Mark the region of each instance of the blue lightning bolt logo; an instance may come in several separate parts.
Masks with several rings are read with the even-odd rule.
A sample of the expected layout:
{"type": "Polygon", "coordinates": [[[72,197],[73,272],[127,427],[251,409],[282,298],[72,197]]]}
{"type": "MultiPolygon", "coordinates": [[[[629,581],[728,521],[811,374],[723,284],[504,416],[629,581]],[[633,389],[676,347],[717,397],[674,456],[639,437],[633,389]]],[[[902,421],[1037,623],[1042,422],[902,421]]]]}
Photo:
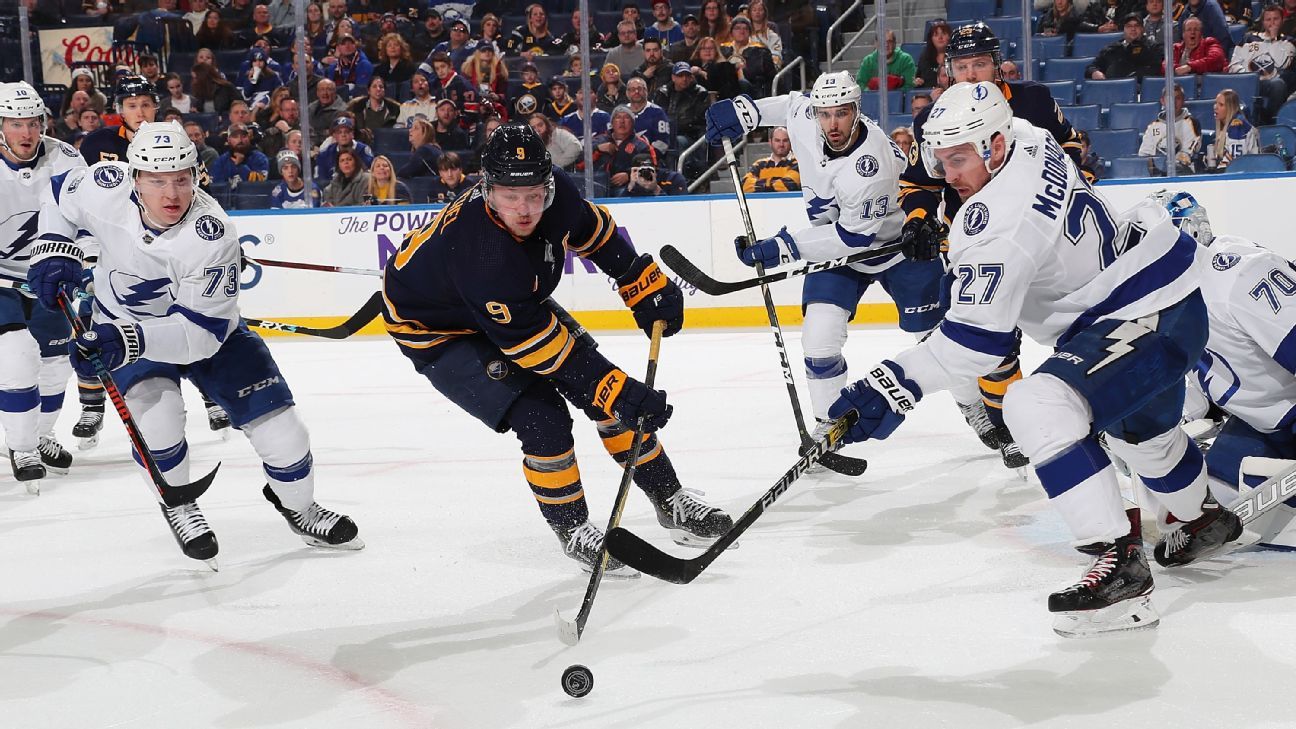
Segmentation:
{"type": "Polygon", "coordinates": [[[167,293],[167,288],[171,283],[171,278],[145,279],[118,271],[114,271],[109,278],[113,294],[119,304],[132,313],[139,315],[151,315],[148,305],[167,293]]]}
{"type": "Polygon", "coordinates": [[[1134,350],[1133,342],[1150,333],[1151,329],[1141,324],[1134,322],[1123,322],[1104,338],[1112,342],[1104,349],[1110,354],[1085,372],[1088,376],[1102,368],[1134,350]]]}
{"type": "Polygon", "coordinates": [[[30,257],[23,253],[34,240],[37,234],[38,212],[25,212],[16,214],[0,224],[0,230],[12,230],[12,243],[0,253],[0,259],[21,261],[30,257]],[[23,214],[29,216],[15,226],[11,227],[23,214]]]}
{"type": "Polygon", "coordinates": [[[832,214],[838,211],[838,207],[834,198],[821,198],[812,193],[811,197],[805,202],[807,209],[807,214],[810,220],[815,223],[824,222],[831,222],[836,216],[832,214]]]}

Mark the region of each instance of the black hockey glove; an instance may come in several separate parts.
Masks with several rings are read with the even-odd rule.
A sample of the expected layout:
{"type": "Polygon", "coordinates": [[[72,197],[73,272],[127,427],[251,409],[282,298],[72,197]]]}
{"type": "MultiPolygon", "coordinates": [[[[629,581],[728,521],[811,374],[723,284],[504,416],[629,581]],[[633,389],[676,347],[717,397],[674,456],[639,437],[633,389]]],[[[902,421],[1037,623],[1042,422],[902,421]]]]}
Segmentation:
{"type": "Polygon", "coordinates": [[[632,264],[629,270],[616,279],[619,293],[623,301],[632,311],[636,324],[650,337],[654,321],[664,320],[667,324],[662,336],[670,336],[681,330],[684,317],[683,295],[679,288],[657,265],[650,254],[642,254],[632,264]]]}
{"type": "Polygon", "coordinates": [[[665,391],[655,390],[627,375],[621,369],[613,369],[596,384],[593,400],[593,405],[629,428],[635,428],[640,415],[645,418],[645,432],[653,432],[665,426],[673,412],[673,407],[666,402],[665,391]]]}
{"type": "Polygon", "coordinates": [[[937,222],[930,216],[914,216],[904,223],[900,240],[904,256],[910,260],[921,261],[936,260],[942,251],[942,246],[946,244],[949,228],[942,223],[937,222]]]}

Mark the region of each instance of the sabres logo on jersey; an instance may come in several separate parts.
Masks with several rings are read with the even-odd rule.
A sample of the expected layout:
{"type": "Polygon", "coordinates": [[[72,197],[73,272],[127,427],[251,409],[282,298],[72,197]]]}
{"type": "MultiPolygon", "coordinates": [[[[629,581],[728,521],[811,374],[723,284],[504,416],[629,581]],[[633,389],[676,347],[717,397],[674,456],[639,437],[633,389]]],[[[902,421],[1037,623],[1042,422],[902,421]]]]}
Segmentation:
{"type": "Polygon", "coordinates": [[[218,219],[210,215],[203,215],[196,220],[195,225],[195,229],[198,235],[205,240],[210,241],[215,241],[221,239],[225,233],[225,229],[223,223],[218,219]]]}
{"type": "Polygon", "coordinates": [[[95,170],[94,177],[94,181],[100,186],[104,188],[113,188],[119,185],[124,179],[124,175],[120,168],[113,166],[105,166],[95,170]]]}
{"type": "Polygon", "coordinates": [[[863,177],[871,177],[877,174],[879,170],[879,165],[876,158],[870,155],[862,155],[858,160],[856,164],[856,171],[863,177]]]}
{"type": "Polygon", "coordinates": [[[1232,253],[1222,252],[1214,255],[1212,259],[1212,267],[1218,271],[1225,271],[1231,268],[1239,262],[1241,258],[1238,254],[1232,253]]]}
{"type": "Polygon", "coordinates": [[[966,235],[971,236],[976,235],[983,231],[988,225],[989,221],[989,209],[984,203],[976,202],[965,208],[964,215],[964,231],[966,235]]]}

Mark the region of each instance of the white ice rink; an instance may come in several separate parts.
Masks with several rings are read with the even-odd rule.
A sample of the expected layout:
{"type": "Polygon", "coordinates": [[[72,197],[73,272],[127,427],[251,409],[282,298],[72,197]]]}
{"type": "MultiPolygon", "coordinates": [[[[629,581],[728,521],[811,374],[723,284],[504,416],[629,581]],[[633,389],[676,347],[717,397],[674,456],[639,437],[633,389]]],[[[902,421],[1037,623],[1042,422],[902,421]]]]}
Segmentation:
{"type": "MultiPolygon", "coordinates": [[[[385,338],[340,342],[277,339],[271,343],[313,435],[319,501],[354,516],[369,547],[361,552],[330,553],[304,546],[260,494],[264,475],[241,434],[224,444],[208,431],[192,388],[189,431],[195,477],[222,461],[216,484],[201,503],[221,543],[219,574],[183,557],[129,458],[124,431],[111,415],[103,442],[33,498],[7,476],[0,486],[0,726],[8,728],[240,727],[491,729],[880,728],[919,727],[1296,727],[1291,688],[1296,672],[1296,554],[1243,552],[1171,573],[1155,567],[1161,626],[1150,631],[1076,641],[1051,633],[1045,596],[1077,579],[1089,562],[1073,550],[1037,484],[1018,481],[975,439],[945,394],[930,396],[888,442],[850,447],[872,464],[864,477],[806,476],[697,581],[685,587],[644,579],[604,583],[582,642],[572,649],[560,644],[551,618],[555,607],[574,618],[588,579],[560,550],[522,479],[516,440],[494,434],[441,399],[385,338]],[[594,669],[595,691],[581,700],[560,690],[560,672],[574,662],[594,669]]],[[[791,416],[769,332],[688,332],[664,342],[659,377],[677,410],[661,437],[684,481],[737,517],[796,460],[791,416]]],[[[577,447],[594,522],[605,523],[619,473],[577,412],[577,447]]],[[[890,329],[853,331],[847,352],[858,369],[912,341],[890,329]]],[[[643,336],[601,335],[602,352],[639,377],[647,347],[643,336]]],[[[625,525],[674,551],[640,493],[629,500],[625,525]]],[[[74,393],[58,429],[66,445],[76,409],[74,393]]]]}

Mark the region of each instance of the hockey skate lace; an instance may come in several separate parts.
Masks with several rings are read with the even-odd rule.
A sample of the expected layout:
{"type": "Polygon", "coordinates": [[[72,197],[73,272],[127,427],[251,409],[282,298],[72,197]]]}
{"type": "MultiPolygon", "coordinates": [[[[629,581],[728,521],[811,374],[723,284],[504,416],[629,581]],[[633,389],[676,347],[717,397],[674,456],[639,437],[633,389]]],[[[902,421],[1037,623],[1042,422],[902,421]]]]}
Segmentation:
{"type": "Polygon", "coordinates": [[[692,495],[697,492],[682,488],[671,497],[670,501],[676,522],[683,522],[691,519],[702,520],[717,508],[700,501],[692,495]]]}
{"type": "Polygon", "coordinates": [[[94,427],[102,421],[103,417],[103,413],[99,411],[83,410],[77,423],[78,426],[94,427]]]}
{"type": "Polygon", "coordinates": [[[1086,575],[1081,579],[1080,584],[1092,588],[1112,572],[1116,565],[1116,550],[1110,549],[1095,561],[1086,575]]]}
{"type": "Polygon", "coordinates": [[[39,438],[38,445],[39,452],[52,459],[59,457],[64,450],[57,440],[50,436],[46,435],[39,438]]]}
{"type": "Polygon", "coordinates": [[[572,553],[582,548],[591,551],[601,551],[603,534],[591,522],[586,522],[569,535],[565,549],[567,553],[572,553]]]}
{"type": "Polygon", "coordinates": [[[1185,529],[1181,527],[1168,533],[1165,538],[1165,554],[1170,555],[1178,552],[1185,548],[1189,542],[1190,536],[1185,529]]]}
{"type": "Polygon", "coordinates": [[[13,456],[15,465],[17,469],[43,464],[39,451],[14,451],[13,456]]]}
{"type": "Polygon", "coordinates": [[[188,503],[172,508],[167,508],[166,513],[167,519],[183,542],[187,542],[210,531],[204,515],[199,510],[196,504],[188,503]]]}
{"type": "Polygon", "coordinates": [[[294,512],[294,518],[298,525],[303,531],[322,536],[328,535],[341,518],[341,515],[325,508],[316,503],[312,503],[304,512],[294,512]]]}
{"type": "Polygon", "coordinates": [[[976,433],[981,434],[991,430],[994,426],[990,420],[986,411],[984,404],[978,401],[967,405],[958,405],[959,408],[969,425],[973,428],[976,433]]]}

